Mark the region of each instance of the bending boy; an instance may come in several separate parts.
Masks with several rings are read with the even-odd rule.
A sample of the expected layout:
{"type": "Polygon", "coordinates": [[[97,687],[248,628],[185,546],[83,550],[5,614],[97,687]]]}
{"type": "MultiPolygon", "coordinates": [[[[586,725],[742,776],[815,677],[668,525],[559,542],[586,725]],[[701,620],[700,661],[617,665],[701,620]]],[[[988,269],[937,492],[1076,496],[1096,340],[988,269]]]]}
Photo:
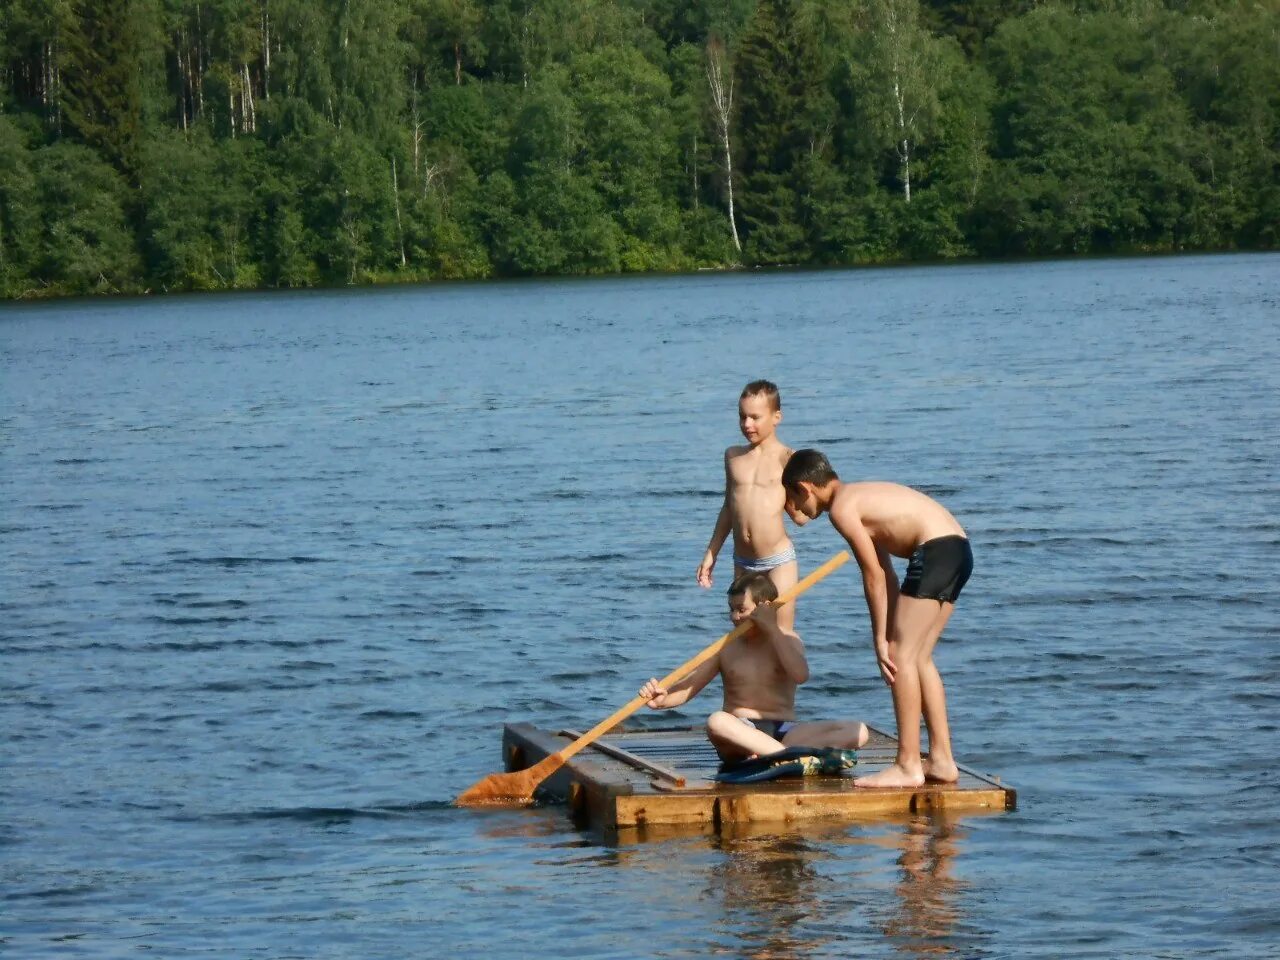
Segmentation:
{"type": "Polygon", "coordinates": [[[855,785],[871,787],[917,786],[928,780],[951,782],[959,778],[952,751],[943,683],[933,660],[933,650],[973,569],[972,552],[963,528],[945,508],[924,494],[906,486],[882,482],[847,483],[840,481],[824,454],[812,449],[796,451],[782,473],[789,506],[811,520],[824,512],[849,545],[861,569],[875,652],[882,677],[891,689],[899,738],[896,762],[881,772],[855,780],[855,785]],[[890,556],[910,558],[906,574],[899,587],[890,556]],[[929,757],[922,761],[920,750],[920,724],[922,713],[929,737],[929,757]]]}
{"type": "Polygon", "coordinates": [[[780,626],[779,609],[772,604],[779,594],[773,582],[764,573],[747,573],[736,579],[728,591],[730,620],[737,626],[750,618],[755,627],[726,644],[719,654],[698,667],[667,690],[659,686],[656,679],[650,679],[639,690],[652,710],[676,708],[696,696],[718,673],[723,678],[723,708],[709,716],[706,734],[723,760],[731,761],[774,753],[790,746],[829,747],[852,750],[865,744],[869,735],[866,725],[856,721],[795,722],[795,688],[810,677],[802,640],[793,630],[780,626]]]}
{"type": "MultiPolygon", "coordinates": [[[[726,539],[732,532],[735,579],[749,572],[766,573],[781,592],[796,583],[799,576],[796,554],[782,521],[786,500],[781,483],[782,469],[793,452],[776,437],[776,429],[782,418],[778,387],[768,380],[758,380],[748,383],[738,399],[739,427],[748,445],[728,447],[724,453],[725,495],[708,547],[697,570],[697,583],[709,589],[717,556],[726,539]]],[[[794,626],[794,603],[779,610],[778,619],[784,631],[794,626]]]]}

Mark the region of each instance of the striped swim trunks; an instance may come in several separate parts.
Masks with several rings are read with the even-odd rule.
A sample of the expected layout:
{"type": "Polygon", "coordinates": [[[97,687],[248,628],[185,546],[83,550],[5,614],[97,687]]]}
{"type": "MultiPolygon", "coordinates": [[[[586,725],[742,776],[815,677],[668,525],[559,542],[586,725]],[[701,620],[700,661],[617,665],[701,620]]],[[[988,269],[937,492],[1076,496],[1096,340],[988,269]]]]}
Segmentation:
{"type": "Polygon", "coordinates": [[[740,568],[747,572],[758,573],[767,572],[786,563],[797,560],[795,549],[792,545],[788,548],[771,556],[759,558],[742,558],[735,554],[733,558],[735,566],[740,568]]]}

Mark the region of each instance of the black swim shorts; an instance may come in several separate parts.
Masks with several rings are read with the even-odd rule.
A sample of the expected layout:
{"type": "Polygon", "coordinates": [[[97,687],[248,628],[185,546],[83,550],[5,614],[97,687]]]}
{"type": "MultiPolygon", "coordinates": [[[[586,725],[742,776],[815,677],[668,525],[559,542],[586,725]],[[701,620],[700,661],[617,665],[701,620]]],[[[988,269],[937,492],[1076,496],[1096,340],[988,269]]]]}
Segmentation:
{"type": "Polygon", "coordinates": [[[900,588],[902,594],[916,598],[955,602],[972,573],[973,557],[969,541],[963,536],[952,535],[935,538],[920,544],[911,555],[907,571],[900,588]]]}

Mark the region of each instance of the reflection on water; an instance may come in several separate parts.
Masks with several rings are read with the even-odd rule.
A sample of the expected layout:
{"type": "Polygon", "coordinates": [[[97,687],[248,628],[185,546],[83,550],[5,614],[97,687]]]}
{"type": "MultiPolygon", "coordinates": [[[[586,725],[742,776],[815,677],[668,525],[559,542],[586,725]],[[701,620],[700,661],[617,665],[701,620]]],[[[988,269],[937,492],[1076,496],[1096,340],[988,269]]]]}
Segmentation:
{"type": "Polygon", "coordinates": [[[481,819],[480,831],[483,836],[496,840],[506,840],[511,839],[537,841],[553,838],[562,839],[564,835],[564,812],[562,808],[541,806],[523,807],[513,805],[509,808],[497,808],[481,811],[474,811],[481,819]]]}
{"type": "Polygon", "coordinates": [[[805,956],[821,943],[803,922],[821,909],[819,894],[823,882],[817,865],[821,854],[808,835],[794,834],[721,837],[715,845],[726,857],[711,873],[712,893],[723,901],[726,920],[736,925],[741,955],[761,960],[805,956]]]}
{"type": "Polygon", "coordinates": [[[959,911],[958,897],[963,893],[963,884],[954,875],[954,859],[961,849],[964,832],[959,819],[941,814],[910,820],[901,831],[890,836],[900,840],[901,852],[896,861],[902,872],[896,888],[901,910],[886,918],[883,929],[903,954],[954,956],[957,952],[949,939],[955,932],[959,911]]]}
{"type": "Polygon", "coordinates": [[[924,816],[856,823],[725,823],[717,835],[709,825],[651,827],[616,833],[607,842],[622,853],[616,864],[643,869],[662,869],[654,864],[697,863],[706,855],[701,895],[712,907],[708,915],[721,947],[736,955],[761,960],[840,955],[853,942],[888,944],[900,956],[969,957],[982,954],[984,937],[966,902],[972,892],[956,868],[965,851],[966,818],[999,815],[979,812],[960,814],[937,811],[924,816]]]}

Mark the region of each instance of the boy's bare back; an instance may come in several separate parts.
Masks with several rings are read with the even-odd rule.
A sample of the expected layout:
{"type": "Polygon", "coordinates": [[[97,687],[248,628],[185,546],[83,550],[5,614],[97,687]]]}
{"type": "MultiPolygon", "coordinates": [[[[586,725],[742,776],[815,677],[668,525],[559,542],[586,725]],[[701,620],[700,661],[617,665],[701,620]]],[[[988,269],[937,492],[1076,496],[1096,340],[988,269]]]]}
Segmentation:
{"type": "Polygon", "coordinates": [[[830,519],[838,531],[852,542],[852,536],[860,526],[876,546],[897,557],[906,558],[922,543],[940,537],[953,535],[966,536],[965,531],[948,510],[930,497],[907,486],[889,482],[872,481],[839,484],[829,508],[830,519]]]}

